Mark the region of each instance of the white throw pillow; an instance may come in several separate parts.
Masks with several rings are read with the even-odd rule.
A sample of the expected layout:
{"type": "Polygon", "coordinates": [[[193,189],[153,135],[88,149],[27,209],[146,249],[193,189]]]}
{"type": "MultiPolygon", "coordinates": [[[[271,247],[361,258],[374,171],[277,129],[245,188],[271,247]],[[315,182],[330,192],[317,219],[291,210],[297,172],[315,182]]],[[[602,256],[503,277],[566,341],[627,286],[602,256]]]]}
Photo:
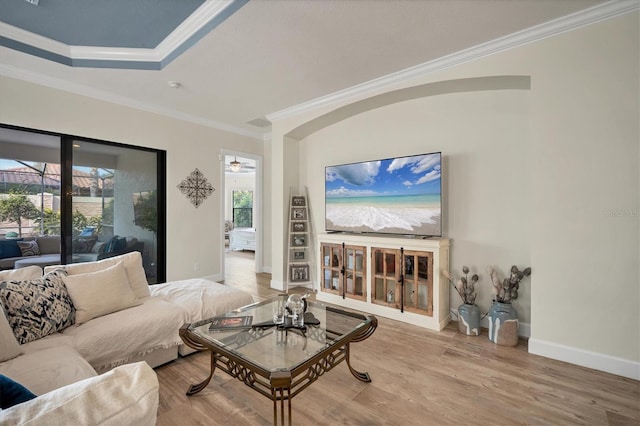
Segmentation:
{"type": "Polygon", "coordinates": [[[156,424],[159,401],[159,384],[156,374],[145,361],[121,366],[99,376],[89,378],[57,389],[21,404],[16,405],[8,409],[0,411],[0,424],[59,425],[128,425],[152,426],[156,424]]]}
{"type": "Polygon", "coordinates": [[[43,273],[42,267],[37,266],[33,265],[22,268],[10,270],[0,271],[0,281],[11,281],[9,280],[19,281],[36,279],[42,277],[43,273]]]}
{"type": "Polygon", "coordinates": [[[130,285],[124,265],[122,261],[113,266],[99,271],[68,276],[63,279],[76,311],[75,322],[77,326],[94,318],[135,306],[143,303],[137,299],[130,285]]]}
{"type": "Polygon", "coordinates": [[[2,362],[15,358],[23,353],[10,325],[9,324],[2,306],[0,306],[0,362],[2,362]]]}
{"type": "Polygon", "coordinates": [[[45,267],[45,273],[61,268],[66,270],[69,276],[99,271],[110,267],[123,260],[130,285],[136,296],[136,298],[141,299],[150,295],[149,288],[142,262],[142,257],[140,252],[135,251],[126,254],[105,259],[100,261],[69,264],[64,266],[58,265],[49,266],[45,267]]]}

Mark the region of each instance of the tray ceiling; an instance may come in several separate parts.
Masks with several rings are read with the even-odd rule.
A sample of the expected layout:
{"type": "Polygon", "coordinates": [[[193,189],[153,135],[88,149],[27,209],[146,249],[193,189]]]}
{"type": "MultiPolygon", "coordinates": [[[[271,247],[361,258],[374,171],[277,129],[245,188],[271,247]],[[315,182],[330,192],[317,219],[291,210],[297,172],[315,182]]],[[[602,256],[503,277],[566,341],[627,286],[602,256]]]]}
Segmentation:
{"type": "Polygon", "coordinates": [[[571,29],[639,8],[636,0],[605,2],[598,0],[400,0],[390,1],[368,0],[237,0],[233,1],[169,0],[39,0],[37,7],[23,0],[4,1],[0,20],[0,74],[188,121],[259,138],[270,129],[264,125],[266,118],[307,105],[334,102],[341,95],[352,95],[361,89],[371,90],[417,72],[432,72],[455,63],[451,58],[463,54],[457,63],[571,29]]]}

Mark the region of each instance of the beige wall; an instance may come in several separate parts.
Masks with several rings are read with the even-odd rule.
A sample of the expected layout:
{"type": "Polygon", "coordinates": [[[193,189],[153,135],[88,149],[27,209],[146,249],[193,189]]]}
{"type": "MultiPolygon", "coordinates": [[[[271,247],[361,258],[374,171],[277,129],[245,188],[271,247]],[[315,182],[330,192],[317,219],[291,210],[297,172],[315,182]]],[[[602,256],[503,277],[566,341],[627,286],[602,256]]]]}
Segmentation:
{"type": "MultiPolygon", "coordinates": [[[[530,324],[529,349],[535,353],[640,379],[639,204],[640,193],[639,162],[639,58],[638,13],[632,13],[408,81],[387,90],[461,78],[506,75],[531,75],[531,90],[446,94],[384,106],[331,125],[300,141],[300,181],[310,189],[312,211],[323,212],[323,168],[328,165],[442,150],[444,157],[444,233],[452,238],[451,269],[457,272],[465,264],[481,272],[480,306],[486,311],[491,299],[485,265],[493,265],[504,274],[512,264],[533,267],[532,279],[526,280],[516,305],[522,321],[530,324]]],[[[310,120],[347,104],[345,102],[274,122],[273,156],[283,144],[281,136],[310,120]]],[[[323,230],[322,215],[315,214],[315,229],[323,230]]],[[[274,233],[273,253],[281,249],[274,233]]],[[[452,308],[459,298],[451,291],[452,308]]]]}
{"type": "Polygon", "coordinates": [[[221,267],[222,230],[221,197],[225,194],[220,187],[220,167],[219,156],[222,149],[232,149],[262,156],[263,142],[250,138],[182,121],[65,92],[10,78],[0,77],[0,123],[94,138],[128,144],[167,150],[167,280],[173,280],[204,276],[220,277],[221,267]],[[200,169],[216,190],[196,209],[176,186],[196,168],[200,169]],[[194,270],[197,263],[200,270],[194,270]]]}
{"type": "MultiPolygon", "coordinates": [[[[491,304],[491,285],[484,272],[486,265],[492,265],[504,275],[513,263],[521,267],[530,266],[531,247],[528,224],[531,220],[531,199],[523,195],[530,192],[529,148],[528,131],[527,107],[530,93],[509,91],[500,93],[484,92],[434,97],[399,103],[362,114],[324,129],[306,138],[301,144],[301,156],[307,160],[302,180],[310,192],[310,207],[314,214],[314,229],[324,231],[324,166],[439,151],[443,151],[443,235],[452,239],[451,264],[457,273],[465,264],[483,278],[479,287],[478,304],[485,313],[491,304]],[[511,172],[515,167],[519,173],[511,172]]],[[[525,279],[519,299],[514,302],[523,323],[530,323],[530,281],[525,279]]],[[[461,303],[460,298],[453,292],[450,299],[453,309],[461,303]]]]}
{"type": "MultiPolygon", "coordinates": [[[[545,346],[546,343],[562,345],[635,362],[636,377],[640,372],[639,185],[639,77],[639,15],[634,13],[532,45],[527,50],[533,75],[531,137],[535,142],[532,146],[532,169],[536,171],[531,194],[535,207],[532,224],[532,263],[538,266],[532,296],[534,351],[563,351],[562,347],[545,346]]],[[[588,360],[590,353],[582,353],[588,360]]]]}

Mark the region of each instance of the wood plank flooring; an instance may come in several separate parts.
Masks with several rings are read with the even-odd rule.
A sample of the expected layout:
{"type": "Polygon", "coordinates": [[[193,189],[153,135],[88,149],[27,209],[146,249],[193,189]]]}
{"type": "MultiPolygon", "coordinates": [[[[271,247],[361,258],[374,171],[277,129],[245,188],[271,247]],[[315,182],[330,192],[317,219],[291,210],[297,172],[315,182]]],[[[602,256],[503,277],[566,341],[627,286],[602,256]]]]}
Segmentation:
{"type": "MultiPolygon", "coordinates": [[[[293,399],[293,421],[295,425],[614,425],[640,425],[640,382],[529,354],[524,340],[515,349],[497,346],[487,340],[486,333],[475,338],[458,334],[455,322],[440,333],[379,317],[379,327],[369,339],[352,345],[352,364],[357,370],[369,372],[373,381],[368,384],[356,380],[343,362],[293,399]]],[[[200,382],[209,372],[209,356],[205,353],[197,353],[157,368],[160,385],[160,403],[158,425],[269,425],[272,421],[272,402],[224,373],[217,371],[207,389],[188,398],[185,393],[190,384],[200,382]]],[[[251,292],[258,301],[277,293],[269,287],[270,274],[255,274],[252,253],[234,252],[226,258],[227,284],[251,292]]]]}

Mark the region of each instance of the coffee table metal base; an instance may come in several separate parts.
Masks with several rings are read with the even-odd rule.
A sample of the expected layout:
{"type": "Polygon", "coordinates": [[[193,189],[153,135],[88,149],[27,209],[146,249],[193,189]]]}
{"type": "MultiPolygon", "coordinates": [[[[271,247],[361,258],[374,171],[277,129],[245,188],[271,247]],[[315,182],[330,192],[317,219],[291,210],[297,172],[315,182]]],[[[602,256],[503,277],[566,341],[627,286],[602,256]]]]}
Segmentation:
{"type": "Polygon", "coordinates": [[[325,373],[329,371],[345,360],[349,370],[354,377],[363,382],[372,382],[368,373],[355,370],[352,366],[350,360],[350,343],[365,340],[377,329],[377,320],[374,316],[368,327],[363,329],[361,333],[343,346],[332,350],[328,349],[317,354],[291,371],[285,371],[265,372],[222,348],[215,348],[193,339],[192,335],[188,333],[188,324],[180,328],[180,336],[187,345],[198,350],[209,350],[211,358],[210,365],[210,372],[207,378],[200,383],[191,385],[187,392],[188,396],[194,395],[207,387],[217,367],[273,401],[273,424],[285,425],[285,417],[288,424],[292,425],[291,401],[294,397],[325,373]],[[285,400],[286,402],[286,417],[285,414],[285,400]]]}

